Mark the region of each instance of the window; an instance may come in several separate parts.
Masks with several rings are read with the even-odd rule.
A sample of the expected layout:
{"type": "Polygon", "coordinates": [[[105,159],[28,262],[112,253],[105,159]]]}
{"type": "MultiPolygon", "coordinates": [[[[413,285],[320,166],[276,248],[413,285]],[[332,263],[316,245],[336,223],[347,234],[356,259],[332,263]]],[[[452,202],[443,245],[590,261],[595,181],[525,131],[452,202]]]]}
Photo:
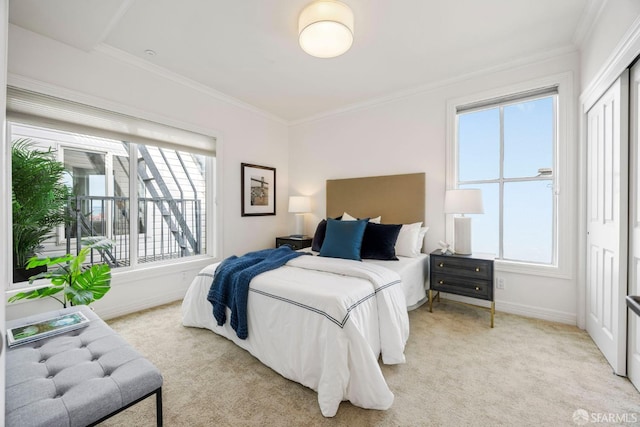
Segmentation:
{"type": "Polygon", "coordinates": [[[82,245],[82,239],[87,236],[105,236],[115,243],[110,250],[92,254],[91,262],[107,262],[114,268],[134,268],[138,265],[206,254],[209,248],[207,236],[212,237],[214,215],[208,214],[214,190],[215,142],[214,138],[88,106],[17,89],[9,88],[8,115],[10,141],[27,138],[35,149],[54,150],[58,161],[64,165],[64,182],[71,192],[66,208],[68,219],[43,242],[40,255],[55,256],[78,251],[82,245]]]}
{"type": "Polygon", "coordinates": [[[555,191],[557,172],[557,88],[553,87],[485,102],[456,106],[455,178],[453,184],[459,188],[477,188],[482,190],[485,214],[473,215],[472,242],[474,252],[486,252],[496,254],[497,259],[544,265],[557,265],[557,196],[555,191]]]}

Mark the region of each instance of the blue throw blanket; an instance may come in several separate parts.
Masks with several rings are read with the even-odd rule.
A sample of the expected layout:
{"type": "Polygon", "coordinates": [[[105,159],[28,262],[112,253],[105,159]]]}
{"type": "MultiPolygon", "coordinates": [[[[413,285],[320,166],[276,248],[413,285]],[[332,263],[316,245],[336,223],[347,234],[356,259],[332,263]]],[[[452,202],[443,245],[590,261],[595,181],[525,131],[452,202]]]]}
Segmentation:
{"type": "Polygon", "coordinates": [[[213,314],[220,327],[226,322],[226,306],[231,310],[230,324],[240,339],[246,339],[248,335],[247,320],[247,301],[250,281],[259,274],[280,267],[290,260],[306,253],[293,251],[289,246],[281,246],[275,249],[266,249],[248,253],[240,257],[232,256],[224,260],[217,268],[207,298],[213,305],[213,314]]]}

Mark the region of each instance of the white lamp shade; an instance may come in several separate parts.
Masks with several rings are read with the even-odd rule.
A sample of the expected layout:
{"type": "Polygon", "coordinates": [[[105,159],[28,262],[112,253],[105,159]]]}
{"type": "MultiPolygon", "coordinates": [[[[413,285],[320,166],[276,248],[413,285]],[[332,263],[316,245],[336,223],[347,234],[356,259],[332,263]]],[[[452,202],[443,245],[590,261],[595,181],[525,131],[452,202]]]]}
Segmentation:
{"type": "Polygon", "coordinates": [[[350,8],[346,5],[338,1],[326,0],[320,0],[307,5],[300,14],[298,25],[300,46],[305,52],[315,57],[324,58],[330,58],[338,56],[349,50],[353,42],[354,16],[350,8]]]}
{"type": "Polygon", "coordinates": [[[289,201],[289,207],[288,211],[292,213],[305,213],[311,211],[310,202],[310,198],[305,196],[290,196],[289,201]]]}
{"type": "Polygon", "coordinates": [[[456,214],[480,214],[484,213],[481,189],[457,189],[446,191],[444,209],[445,213],[456,214]]]}

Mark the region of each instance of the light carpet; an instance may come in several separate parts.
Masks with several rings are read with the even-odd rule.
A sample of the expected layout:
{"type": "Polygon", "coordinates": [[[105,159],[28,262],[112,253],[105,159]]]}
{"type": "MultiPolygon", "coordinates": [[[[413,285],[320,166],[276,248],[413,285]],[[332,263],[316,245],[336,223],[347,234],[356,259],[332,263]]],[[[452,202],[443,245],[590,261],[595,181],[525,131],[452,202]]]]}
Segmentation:
{"type": "MultiPolygon", "coordinates": [[[[367,410],[342,402],[335,418],[323,418],[314,391],[282,377],[230,341],[208,330],[181,326],[181,303],[177,302],[114,319],[108,323],[161,370],[164,378],[163,395],[165,426],[482,426],[576,426],[583,421],[575,416],[588,414],[584,421],[609,421],[622,425],[640,424],[640,394],[626,378],[616,376],[587,333],[576,327],[496,312],[495,328],[489,328],[489,313],[484,310],[443,300],[430,313],[425,305],[410,313],[411,334],[405,351],[407,364],[381,367],[395,398],[393,406],[387,411],[367,410]]],[[[155,399],[148,399],[105,421],[104,426],[155,426],[155,399]]]]}

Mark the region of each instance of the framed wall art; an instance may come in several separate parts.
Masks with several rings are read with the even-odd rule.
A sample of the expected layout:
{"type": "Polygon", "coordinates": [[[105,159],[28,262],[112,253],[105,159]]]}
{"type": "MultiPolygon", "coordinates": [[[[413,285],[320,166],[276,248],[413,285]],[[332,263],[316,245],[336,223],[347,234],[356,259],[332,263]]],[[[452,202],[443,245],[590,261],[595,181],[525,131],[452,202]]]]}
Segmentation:
{"type": "Polygon", "coordinates": [[[241,216],[253,216],[276,215],[276,169],[271,167],[262,166],[251,164],[241,163],[241,216]]]}

